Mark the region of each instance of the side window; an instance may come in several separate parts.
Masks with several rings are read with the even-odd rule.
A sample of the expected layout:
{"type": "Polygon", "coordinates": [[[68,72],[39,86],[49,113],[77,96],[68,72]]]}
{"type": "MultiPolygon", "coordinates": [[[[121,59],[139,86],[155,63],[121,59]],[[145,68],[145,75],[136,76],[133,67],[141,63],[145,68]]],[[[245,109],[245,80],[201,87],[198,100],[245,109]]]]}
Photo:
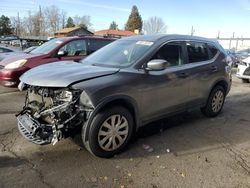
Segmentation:
{"type": "Polygon", "coordinates": [[[103,40],[99,39],[95,40],[96,39],[90,39],[89,42],[89,53],[92,53],[103,47],[108,44],[112,42],[113,41],[107,40],[103,40]]]}
{"type": "Polygon", "coordinates": [[[205,61],[209,60],[208,50],[207,49],[207,45],[205,43],[195,42],[187,42],[186,45],[187,45],[187,49],[188,55],[189,63],[193,63],[198,62],[205,61]]]}
{"type": "Polygon", "coordinates": [[[0,52],[2,53],[3,52],[11,52],[11,50],[3,48],[0,48],[0,52]]]}
{"type": "Polygon", "coordinates": [[[215,46],[208,44],[209,52],[210,50],[211,55],[210,59],[214,58],[215,56],[218,52],[218,50],[215,46]]]}
{"type": "Polygon", "coordinates": [[[178,66],[184,64],[183,59],[183,55],[182,46],[180,42],[170,42],[161,47],[158,52],[154,55],[152,59],[163,59],[167,61],[168,62],[168,66],[178,66]]]}
{"type": "Polygon", "coordinates": [[[87,55],[86,44],[85,40],[75,40],[73,41],[72,41],[68,43],[61,48],[60,47],[59,51],[63,51],[65,52],[65,56],[78,56],[87,55]]]}

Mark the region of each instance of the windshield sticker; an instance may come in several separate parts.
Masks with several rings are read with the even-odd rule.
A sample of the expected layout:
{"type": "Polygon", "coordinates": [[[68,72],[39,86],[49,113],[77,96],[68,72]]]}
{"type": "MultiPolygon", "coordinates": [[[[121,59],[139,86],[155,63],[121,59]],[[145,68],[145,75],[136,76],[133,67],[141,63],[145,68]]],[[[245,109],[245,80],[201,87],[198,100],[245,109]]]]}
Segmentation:
{"type": "Polygon", "coordinates": [[[139,41],[135,43],[139,45],[151,46],[153,43],[154,42],[147,41],[139,41]]]}

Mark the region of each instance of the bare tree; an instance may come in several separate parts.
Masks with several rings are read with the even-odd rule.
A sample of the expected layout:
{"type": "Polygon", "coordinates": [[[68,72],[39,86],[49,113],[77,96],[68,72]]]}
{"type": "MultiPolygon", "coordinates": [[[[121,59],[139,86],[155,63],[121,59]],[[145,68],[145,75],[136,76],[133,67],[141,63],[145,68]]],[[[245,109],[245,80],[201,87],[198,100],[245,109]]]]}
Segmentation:
{"type": "Polygon", "coordinates": [[[53,5],[54,6],[46,7],[44,8],[44,12],[47,25],[47,27],[51,33],[54,33],[55,32],[60,28],[61,16],[59,8],[53,5]]]}
{"type": "Polygon", "coordinates": [[[75,24],[75,25],[81,27],[85,27],[87,29],[91,27],[92,26],[91,21],[91,17],[86,15],[82,16],[80,16],[76,15],[76,17],[75,15],[73,19],[75,24]]]}
{"type": "Polygon", "coordinates": [[[162,18],[158,17],[154,16],[156,17],[152,17],[148,18],[145,22],[144,20],[143,27],[143,32],[146,34],[151,34],[166,33],[167,27],[162,18]]]}
{"type": "Polygon", "coordinates": [[[61,28],[65,28],[66,23],[67,15],[66,11],[62,10],[60,15],[61,19],[61,28]]]}

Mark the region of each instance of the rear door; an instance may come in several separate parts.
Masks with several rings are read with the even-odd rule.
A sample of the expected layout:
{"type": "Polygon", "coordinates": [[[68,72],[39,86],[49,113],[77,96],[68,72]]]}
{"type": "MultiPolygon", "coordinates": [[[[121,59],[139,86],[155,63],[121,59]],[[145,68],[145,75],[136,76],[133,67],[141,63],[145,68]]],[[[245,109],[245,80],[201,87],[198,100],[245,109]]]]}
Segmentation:
{"type": "Polygon", "coordinates": [[[203,42],[189,41],[191,42],[186,42],[186,46],[188,58],[188,63],[190,78],[190,90],[190,94],[189,96],[190,100],[189,107],[193,107],[202,103],[205,103],[210,92],[211,87],[213,83],[214,83],[216,78],[216,74],[218,74],[218,68],[216,62],[218,58],[219,54],[219,50],[215,47],[213,45],[203,42]]]}

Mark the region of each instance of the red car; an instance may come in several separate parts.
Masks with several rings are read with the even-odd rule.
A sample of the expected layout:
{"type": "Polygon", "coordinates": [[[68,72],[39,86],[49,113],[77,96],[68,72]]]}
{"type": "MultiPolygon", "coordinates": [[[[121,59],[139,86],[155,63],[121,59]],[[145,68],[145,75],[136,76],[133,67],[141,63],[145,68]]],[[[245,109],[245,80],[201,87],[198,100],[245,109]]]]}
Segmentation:
{"type": "Polygon", "coordinates": [[[104,46],[114,41],[114,39],[105,38],[97,37],[86,36],[84,37],[73,37],[57,38],[47,42],[33,50],[30,53],[17,55],[6,58],[0,61],[0,84],[7,87],[16,87],[19,82],[19,77],[25,72],[34,67],[44,64],[60,61],[67,61],[71,60],[76,62],[79,61],[88,55],[99,49],[104,46]]]}

